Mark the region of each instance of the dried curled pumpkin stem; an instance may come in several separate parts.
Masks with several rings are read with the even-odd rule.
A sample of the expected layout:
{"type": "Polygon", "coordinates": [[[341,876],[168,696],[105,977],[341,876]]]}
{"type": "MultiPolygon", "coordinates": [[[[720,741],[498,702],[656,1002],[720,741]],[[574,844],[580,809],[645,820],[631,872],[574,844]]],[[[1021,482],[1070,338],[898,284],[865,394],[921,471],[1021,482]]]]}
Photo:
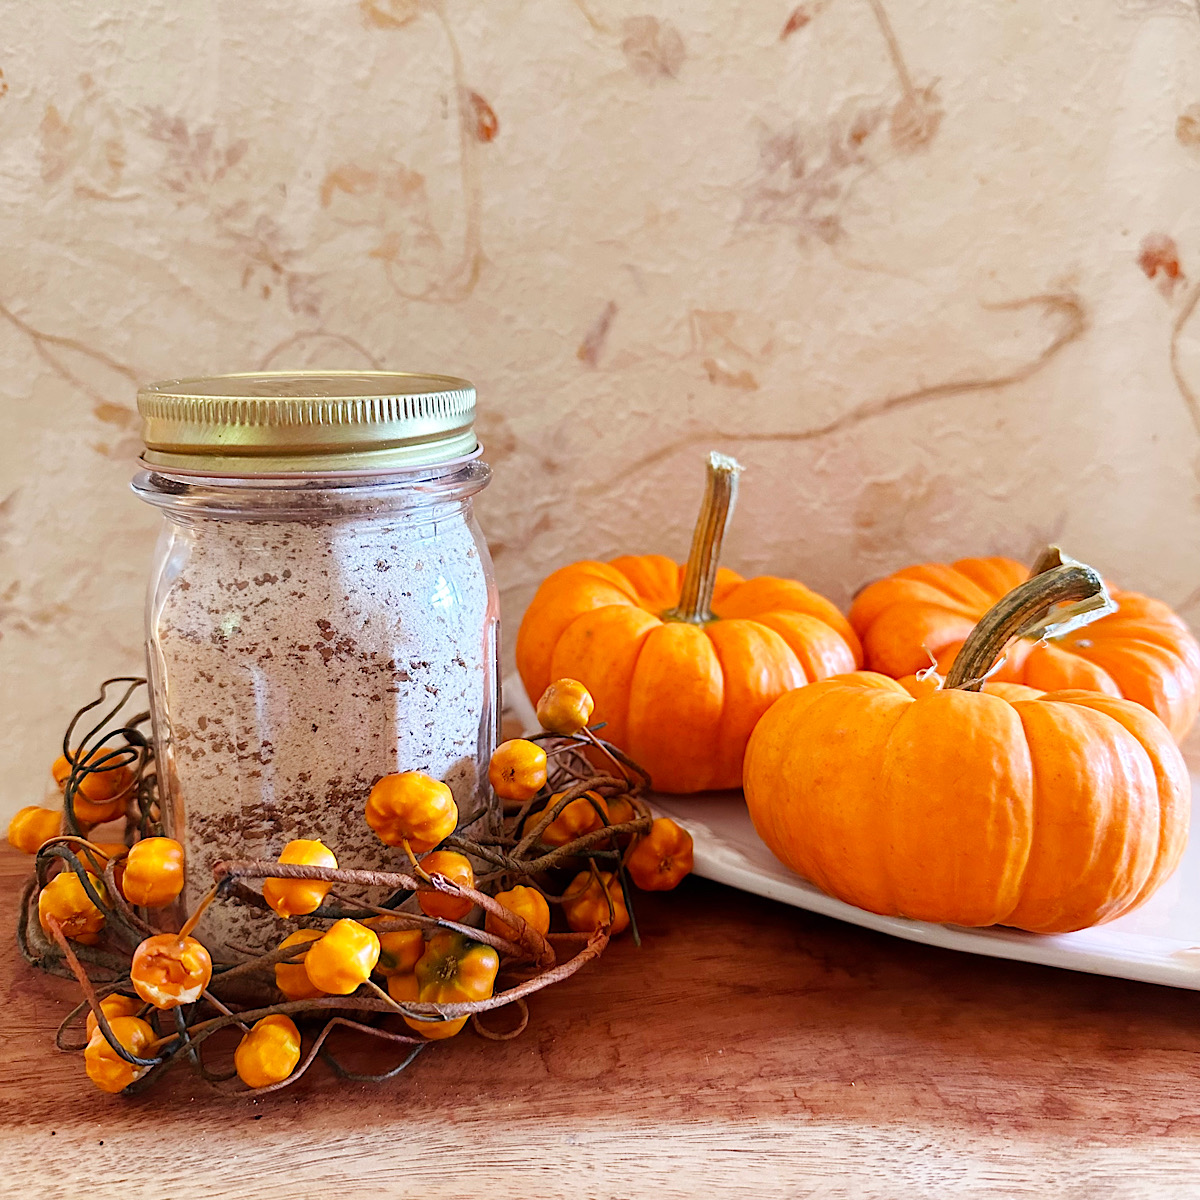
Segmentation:
{"type": "Polygon", "coordinates": [[[735,505],[738,480],[742,468],[734,458],[712,451],[708,460],[705,492],[682,582],[679,602],[676,607],[662,614],[664,619],[696,624],[704,624],[714,619],[711,604],[716,581],[723,538],[735,505]]]}
{"type": "Polygon", "coordinates": [[[1042,574],[1051,569],[1074,561],[1063,554],[1061,548],[1056,545],[1048,545],[1041,553],[1029,570],[1030,578],[1042,574]]]}
{"type": "MultiPolygon", "coordinates": [[[[1036,626],[1024,634],[1025,638],[1036,641],[1052,636],[1060,637],[1107,614],[1097,609],[1094,615],[1077,616],[1073,619],[1064,619],[1062,614],[1055,614],[1053,621],[1044,627],[1036,626]]],[[[1043,550],[1030,569],[1030,578],[1043,574],[1057,567],[1068,565],[1081,565],[1074,559],[1065,554],[1059,546],[1051,544],[1043,550]]],[[[1112,600],[1112,606],[1107,612],[1117,611],[1118,605],[1112,600]]]]}
{"type": "Polygon", "coordinates": [[[1076,628],[1115,611],[1116,607],[1097,572],[1090,567],[1064,557],[1063,563],[1037,573],[1003,597],[981,618],[961,648],[946,678],[944,688],[978,691],[1012,639],[1017,637],[1046,636],[1076,628]]]}

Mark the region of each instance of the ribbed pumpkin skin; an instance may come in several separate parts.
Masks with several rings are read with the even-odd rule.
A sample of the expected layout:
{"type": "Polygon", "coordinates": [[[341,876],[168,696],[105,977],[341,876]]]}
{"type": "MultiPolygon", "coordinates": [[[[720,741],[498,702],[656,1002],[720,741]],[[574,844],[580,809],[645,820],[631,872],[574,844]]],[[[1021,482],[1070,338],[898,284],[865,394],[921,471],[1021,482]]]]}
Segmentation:
{"type": "MultiPolygon", "coordinates": [[[[1016,641],[992,679],[1025,684],[1045,691],[1077,687],[1133,700],[1154,712],[1180,741],[1188,733],[1200,708],[1200,646],[1183,621],[1164,603],[1133,592],[1109,591],[1119,610],[1050,643],[1016,641]]],[[[1029,569],[1012,559],[997,557],[959,560],[952,564],[929,563],[907,568],[867,586],[855,597],[849,620],[862,641],[865,667],[896,678],[929,667],[931,654],[945,675],[972,627],[997,600],[1027,578],[1029,569]]]]}
{"type": "Polygon", "coordinates": [[[516,644],[517,666],[529,697],[535,701],[555,678],[568,677],[582,681],[596,701],[592,722],[606,721],[604,736],[649,770],[656,791],[679,793],[740,787],[744,747],[757,720],[780,695],[807,682],[854,669],[861,662],[858,641],[845,618],[832,603],[795,581],[764,576],[746,580],[723,567],[718,573],[711,607],[719,619],[701,626],[661,618],[678,603],[683,568],[666,557],[653,555],[574,563],[555,572],[542,583],[522,621],[516,644]]]}
{"type": "Polygon", "coordinates": [[[1003,695],[943,689],[914,699],[900,684],[876,673],[861,672],[798,689],[776,702],[755,728],[745,758],[745,796],[756,830],[781,861],[831,895],[874,913],[969,926],[1001,924],[1041,933],[1066,932],[1114,919],[1147,899],[1176,867],[1187,840],[1191,789],[1181,753],[1166,727],[1140,704],[1091,692],[1062,691],[1034,698],[1002,684],[1003,695]]]}

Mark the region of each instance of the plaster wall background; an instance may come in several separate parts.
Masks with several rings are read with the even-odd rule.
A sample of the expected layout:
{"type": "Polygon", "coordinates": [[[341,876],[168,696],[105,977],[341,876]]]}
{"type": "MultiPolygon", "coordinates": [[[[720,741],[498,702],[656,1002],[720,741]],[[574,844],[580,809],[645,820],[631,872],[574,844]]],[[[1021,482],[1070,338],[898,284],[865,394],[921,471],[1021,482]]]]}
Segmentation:
{"type": "Polygon", "coordinates": [[[733,452],[747,467],[725,561],[740,571],[794,574],[844,604],[860,583],[911,561],[994,551],[1029,557],[1050,537],[1127,585],[1159,595],[1200,621],[1200,228],[1200,12],[1190,0],[782,0],[610,0],[330,0],[170,3],[1,0],[0,103],[0,751],[7,768],[0,817],[40,798],[65,718],[105,675],[140,670],[142,589],[158,518],[127,491],[138,448],[134,395],[138,380],[273,366],[381,366],[462,374],[477,383],[494,483],[480,505],[503,590],[509,640],[539,578],[570,559],[641,550],[685,554],[707,449],[733,452]]]}

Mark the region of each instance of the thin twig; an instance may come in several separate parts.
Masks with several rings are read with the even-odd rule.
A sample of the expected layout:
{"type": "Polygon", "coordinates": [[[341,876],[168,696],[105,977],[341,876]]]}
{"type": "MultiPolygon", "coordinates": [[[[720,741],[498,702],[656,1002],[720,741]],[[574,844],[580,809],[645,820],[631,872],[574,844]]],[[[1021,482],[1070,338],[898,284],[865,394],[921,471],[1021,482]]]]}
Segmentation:
{"type": "Polygon", "coordinates": [[[98,853],[74,822],[74,800],[84,779],[94,773],[135,767],[134,782],[125,787],[128,835],[153,836],[161,831],[154,746],[140,728],[150,717],[140,712],[118,728],[111,727],[143,679],[120,677],[104,681],[99,697],[79,710],[69,725],[63,748],[72,767],[63,789],[66,832],[38,849],[34,875],[21,894],[17,933],[22,955],[30,964],[77,979],[85,998],[58,1028],[58,1045],[83,1012],[90,1010],[112,1051],[144,1072],[126,1091],[141,1091],[177,1062],[186,1060],[203,1079],[221,1085],[237,1072],[214,1071],[205,1064],[204,1045],[214,1035],[235,1025],[244,1033],[265,1016],[322,1017],[323,1027],[301,1062],[286,1080],[255,1091],[269,1092],[291,1085],[321,1057],[339,1077],[362,1081],[386,1079],[404,1069],[429,1042],[347,1018],[346,1013],[361,1013],[366,1020],[397,1014],[414,1021],[455,1021],[468,1017],[479,1035],[494,1042],[518,1036],[529,1023],[526,996],[565,980],[599,956],[608,945],[616,914],[615,895],[604,888],[609,922],[593,932],[544,934],[482,887],[503,879],[528,882],[551,904],[564,900],[545,887],[546,872],[576,868],[581,858],[596,879],[601,865],[617,874],[633,925],[628,883],[622,865],[621,840],[647,831],[652,817],[640,795],[650,777],[624,753],[587,730],[576,736],[538,735],[555,761],[555,784],[522,803],[516,812],[473,839],[462,831],[495,811],[485,805],[441,845],[458,849],[494,867],[469,887],[427,870],[411,851],[407,868],[397,871],[343,869],[235,858],[214,865],[214,884],[177,936],[188,934],[208,905],[220,902],[267,906],[263,896],[244,882],[274,878],[322,882],[334,885],[311,919],[326,922],[348,916],[370,922],[380,934],[403,929],[447,929],[501,953],[503,989],[481,999],[451,1003],[399,1002],[372,979],[350,996],[327,995],[240,1008],[228,988],[249,975],[267,975],[280,963],[302,964],[313,942],[277,947],[232,963],[218,963],[203,998],[216,1015],[194,1020],[194,1005],[171,1011],[174,1030],[161,1034],[164,1018],[156,1017],[160,1034],[139,1059],[119,1044],[100,1005],[100,996],[129,989],[129,953],[156,930],[122,896],[116,880],[117,856],[105,862],[102,886],[79,854],[98,853]],[[107,934],[126,947],[124,955],[71,944],[53,918],[46,925],[52,940],[45,941],[35,915],[38,894],[59,867],[71,870],[104,918],[107,934]],[[325,1045],[338,1025],[411,1047],[401,1063],[380,1074],[360,1074],[343,1067],[325,1045]],[[506,937],[475,925],[397,909],[410,895],[430,892],[466,898],[483,913],[469,918],[505,930],[506,937]],[[598,827],[560,847],[544,844],[540,838],[569,804],[585,797],[597,813],[598,827]],[[479,1013],[516,1005],[520,1018],[514,1028],[498,1033],[479,1021],[479,1013]],[[613,824],[604,801],[628,801],[634,818],[613,824]],[[590,748],[606,755],[619,774],[598,774],[584,751],[590,748]],[[387,889],[384,904],[343,894],[342,888],[387,889]],[[117,976],[96,988],[80,959],[117,976]],[[102,717],[73,745],[81,721],[99,709],[102,717]],[[108,691],[124,684],[115,705],[108,691]]]}
{"type": "Polygon", "coordinates": [[[74,975],[97,1022],[98,1028],[114,1052],[125,1061],[138,1067],[150,1067],[158,1064],[162,1058],[141,1058],[134,1055],[117,1039],[101,1006],[90,980],[76,956],[57,919],[51,916],[47,918],[50,933],[58,945],[68,966],[74,975]]]}

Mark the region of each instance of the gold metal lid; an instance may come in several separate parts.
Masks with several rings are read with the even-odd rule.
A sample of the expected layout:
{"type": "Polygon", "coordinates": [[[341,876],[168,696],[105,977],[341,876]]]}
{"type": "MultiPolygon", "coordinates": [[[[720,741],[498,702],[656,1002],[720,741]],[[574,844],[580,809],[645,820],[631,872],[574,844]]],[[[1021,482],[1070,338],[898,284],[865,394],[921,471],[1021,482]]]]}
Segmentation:
{"type": "Polygon", "coordinates": [[[370,371],[271,371],[163,381],[143,386],[137,394],[148,465],[214,475],[287,474],[303,472],[388,470],[443,463],[473,455],[478,448],[474,431],[475,389],[469,382],[454,377],[370,371]]]}

